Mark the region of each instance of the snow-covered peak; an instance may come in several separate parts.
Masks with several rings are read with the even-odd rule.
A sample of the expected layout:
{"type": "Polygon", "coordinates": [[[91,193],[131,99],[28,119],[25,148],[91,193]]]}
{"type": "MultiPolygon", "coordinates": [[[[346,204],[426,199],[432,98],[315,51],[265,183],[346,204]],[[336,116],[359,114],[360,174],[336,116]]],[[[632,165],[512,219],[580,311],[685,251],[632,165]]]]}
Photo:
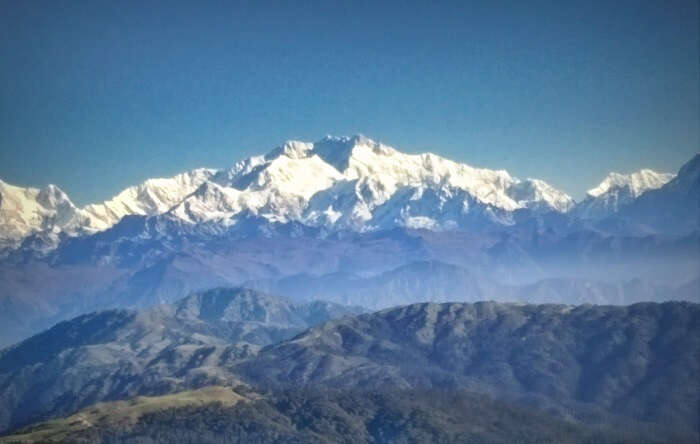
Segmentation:
{"type": "Polygon", "coordinates": [[[363,155],[362,151],[368,151],[372,152],[376,155],[382,155],[389,156],[397,152],[394,149],[374,141],[362,135],[339,137],[327,136],[313,145],[313,152],[326,162],[334,167],[340,172],[345,172],[350,165],[351,158],[363,155]]]}
{"type": "Polygon", "coordinates": [[[221,186],[213,182],[205,182],[195,191],[189,196],[170,210],[169,214],[181,220],[191,223],[198,223],[208,221],[227,220],[230,214],[235,214],[241,211],[241,206],[238,201],[241,192],[234,188],[221,186]]]}
{"type": "Polygon", "coordinates": [[[40,190],[37,196],[37,200],[43,207],[55,209],[60,206],[65,205],[73,206],[73,205],[66,193],[56,186],[51,183],[44,188],[40,190]]]}
{"type": "Polygon", "coordinates": [[[483,168],[476,168],[466,164],[456,162],[431,153],[417,154],[405,154],[395,149],[363,137],[357,137],[354,142],[344,174],[347,180],[358,180],[370,178],[380,182],[385,189],[397,189],[401,187],[413,187],[448,188],[465,191],[480,203],[509,211],[521,208],[534,208],[535,204],[559,211],[564,211],[562,203],[558,200],[571,198],[541,181],[537,182],[550,192],[529,193],[527,198],[517,199],[511,195],[511,189],[521,182],[504,170],[494,170],[483,168]]]}
{"type": "Polygon", "coordinates": [[[430,153],[420,154],[407,154],[361,135],[345,137],[328,136],[315,143],[288,141],[264,156],[252,157],[236,164],[231,169],[216,174],[214,179],[218,184],[248,191],[276,189],[283,193],[307,197],[325,189],[337,181],[365,183],[372,181],[382,189],[395,190],[399,187],[412,186],[451,187],[467,191],[481,202],[511,211],[518,208],[531,207],[536,203],[558,211],[565,211],[571,198],[542,181],[521,181],[513,177],[506,171],[472,167],[430,153]],[[517,199],[511,196],[511,192],[520,195],[517,199]],[[523,188],[518,192],[517,185],[521,183],[523,188]]]}
{"type": "MultiPolygon", "coordinates": [[[[17,239],[53,226],[70,235],[106,230],[127,215],[157,215],[165,213],[187,223],[213,223],[225,226],[233,224],[241,214],[247,214],[279,222],[295,222],[332,229],[372,230],[402,226],[443,228],[467,225],[482,217],[500,223],[510,223],[508,213],[518,209],[566,211],[571,207],[572,198],[542,181],[533,179],[519,180],[505,171],[474,167],[431,154],[407,154],[361,135],[345,137],[328,136],[315,143],[288,141],[265,155],[250,157],[222,170],[197,169],[169,178],[150,179],[141,184],[127,188],[108,201],[76,209],[62,190],[50,186],[43,190],[21,189],[0,194],[0,215],[5,221],[6,230],[17,239]],[[34,211],[32,206],[40,206],[41,210],[34,211]],[[37,211],[44,216],[34,217],[37,211]],[[19,219],[12,214],[22,214],[19,219]]],[[[8,187],[0,181],[0,187],[8,187]]]]}
{"type": "Polygon", "coordinates": [[[630,174],[623,174],[612,172],[596,187],[587,192],[588,196],[598,197],[604,194],[617,189],[626,188],[632,197],[637,197],[646,191],[659,188],[672,179],[676,175],[668,173],[658,173],[649,169],[644,169],[630,174]]]}
{"type": "Polygon", "coordinates": [[[160,178],[150,179],[139,185],[127,188],[111,199],[101,204],[92,204],[85,207],[83,211],[89,220],[87,225],[90,229],[99,231],[110,227],[127,215],[149,215],[162,214],[180,202],[215,174],[216,170],[200,168],[168,178],[160,178]]]}
{"type": "Polygon", "coordinates": [[[332,166],[340,173],[344,173],[350,165],[351,159],[359,161],[369,153],[381,156],[390,156],[399,152],[394,149],[360,135],[338,137],[329,135],[317,142],[311,143],[291,140],[276,148],[264,156],[265,161],[273,161],[282,157],[293,159],[304,159],[317,156],[326,163],[332,166]]]}
{"type": "Polygon", "coordinates": [[[536,209],[551,209],[562,213],[567,212],[574,207],[575,203],[572,197],[541,180],[529,178],[518,182],[511,186],[508,190],[509,195],[520,205],[527,208],[536,209]]]}
{"type": "Polygon", "coordinates": [[[0,180],[0,247],[16,246],[26,237],[38,231],[57,232],[74,229],[79,223],[79,210],[75,207],[66,194],[55,185],[49,185],[42,189],[30,187],[21,187],[12,185],[0,180]]]}
{"type": "Polygon", "coordinates": [[[458,163],[431,153],[417,154],[407,154],[362,136],[340,138],[327,138],[314,145],[314,152],[342,172],[346,180],[358,180],[371,178],[382,183],[385,188],[394,188],[405,186],[427,185],[432,186],[448,186],[466,190],[484,203],[513,210],[519,206],[505,194],[505,190],[516,181],[506,171],[475,168],[465,164],[458,163]]]}
{"type": "Polygon", "coordinates": [[[230,221],[240,212],[245,211],[264,217],[272,221],[298,221],[312,196],[321,191],[329,188],[338,181],[343,179],[343,175],[313,152],[314,144],[294,141],[289,141],[266,155],[253,157],[237,163],[230,169],[216,173],[211,180],[218,188],[211,188],[207,182],[201,188],[178,204],[171,212],[176,215],[186,215],[185,220],[202,222],[200,221],[223,220],[226,215],[230,221]],[[222,197],[219,206],[211,196],[212,191],[222,197]]]}
{"type": "Polygon", "coordinates": [[[242,211],[276,221],[293,221],[335,229],[365,230],[386,228],[397,225],[412,226],[414,221],[421,221],[422,226],[454,226],[470,218],[464,215],[483,205],[507,212],[522,208],[567,212],[573,202],[569,196],[541,181],[529,179],[522,181],[509,175],[507,171],[476,168],[449,160],[433,154],[406,154],[362,135],[346,137],[327,137],[315,143],[289,141],[263,156],[256,156],[237,163],[230,169],[218,172],[210,180],[222,188],[217,193],[222,195],[220,205],[207,193],[196,192],[187,197],[171,212],[189,221],[206,221],[227,219],[231,221],[242,211]],[[448,200],[450,205],[441,205],[448,200]]]}
{"type": "Polygon", "coordinates": [[[619,211],[621,207],[631,202],[647,191],[660,188],[674,178],[675,174],[659,173],[649,169],[644,169],[637,172],[629,174],[611,173],[596,187],[587,192],[587,196],[576,208],[576,214],[580,217],[586,219],[602,219],[619,211]]]}
{"type": "Polygon", "coordinates": [[[691,192],[691,188],[697,188],[698,184],[700,181],[700,154],[696,154],[687,162],[681,167],[677,175],[670,181],[669,185],[675,189],[682,190],[683,193],[691,192]]]}
{"type": "Polygon", "coordinates": [[[292,159],[300,159],[309,157],[309,152],[313,150],[313,145],[314,144],[291,140],[286,142],[281,146],[273,150],[265,156],[265,160],[273,160],[282,156],[285,156],[292,159]]]}

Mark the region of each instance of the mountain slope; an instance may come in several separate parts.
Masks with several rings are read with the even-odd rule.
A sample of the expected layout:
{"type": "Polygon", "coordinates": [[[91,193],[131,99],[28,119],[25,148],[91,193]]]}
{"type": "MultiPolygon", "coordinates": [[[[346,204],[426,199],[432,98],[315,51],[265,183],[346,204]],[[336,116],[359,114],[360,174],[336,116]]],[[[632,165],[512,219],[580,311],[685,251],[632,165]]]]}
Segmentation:
{"type": "Polygon", "coordinates": [[[562,420],[533,409],[528,409],[465,391],[413,390],[366,392],[361,390],[320,392],[289,391],[259,394],[248,389],[239,394],[240,388],[208,387],[204,389],[157,397],[140,397],[128,402],[122,401],[95,405],[69,417],[29,427],[12,436],[0,437],[0,443],[71,442],[105,442],[232,443],[393,443],[424,442],[457,443],[471,442],[486,443],[601,443],[694,442],[689,438],[666,430],[662,427],[651,428],[629,423],[617,423],[615,427],[596,428],[562,420]]]}
{"type": "MultiPolygon", "coordinates": [[[[129,398],[137,394],[162,395],[213,384],[235,386],[240,378],[252,386],[240,392],[252,410],[229,412],[225,408],[189,407],[140,416],[125,426],[144,434],[183,429],[182,417],[191,426],[209,418],[262,431],[292,423],[304,429],[333,436],[331,423],[347,431],[350,424],[356,424],[358,433],[391,440],[390,430],[420,431],[424,420],[439,420],[429,412],[460,413],[463,406],[480,418],[498,417],[501,425],[491,424],[488,436],[502,437],[496,430],[523,430],[527,421],[552,425],[534,428],[547,435],[568,421],[570,430],[592,430],[581,424],[595,425],[602,434],[608,425],[648,438],[673,431],[675,442],[693,442],[698,436],[700,349],[700,305],[687,303],[639,304],[624,307],[503,304],[488,302],[475,303],[415,304],[374,313],[346,316],[309,329],[290,339],[294,327],[340,314],[337,307],[321,304],[300,306],[246,290],[220,290],[194,295],[177,303],[141,312],[111,311],[76,318],[0,353],[0,409],[5,430],[56,415],[68,414],[95,402],[129,398]],[[256,352],[257,347],[278,339],[284,340],[256,352]],[[466,405],[486,406],[480,415],[466,405]],[[514,415],[524,421],[507,422],[508,415],[514,415]],[[413,424],[403,430],[398,424],[413,424]]],[[[469,425],[453,432],[483,431],[484,422],[455,418],[456,423],[469,425]]],[[[118,433],[101,419],[84,439],[92,439],[104,432],[118,433]]],[[[119,405],[138,408],[138,400],[119,405]]],[[[219,430],[206,421],[201,425],[209,430],[219,430]]]]}
{"type": "Polygon", "coordinates": [[[9,345],[67,318],[105,308],[144,308],[155,304],[172,302],[190,293],[220,286],[250,286],[299,300],[311,297],[378,308],[421,301],[473,301],[481,299],[522,302],[527,293],[516,294],[510,289],[553,279],[565,283],[549,289],[546,295],[533,293],[534,301],[572,303],[624,303],[681,299],[673,291],[680,284],[699,277],[698,234],[680,237],[650,236],[613,236],[593,231],[562,233],[534,228],[518,233],[481,233],[400,229],[366,233],[344,232],[331,233],[297,224],[272,224],[256,219],[242,220],[235,231],[218,232],[202,225],[184,225],[169,219],[136,217],[126,218],[111,229],[91,236],[71,238],[43,260],[0,264],[0,345],[9,345]],[[639,292],[624,284],[637,278],[660,291],[639,292]],[[420,263],[435,263],[436,273],[415,266],[420,263]],[[574,281],[592,284],[592,290],[565,284],[574,281]],[[608,282],[612,290],[597,291],[598,283],[608,282]]]}
{"type": "Polygon", "coordinates": [[[665,185],[657,189],[648,191],[626,206],[622,208],[616,216],[626,220],[644,224],[657,232],[680,234],[695,232],[700,228],[700,154],[696,154],[692,159],[682,166],[677,175],[665,185]]]}
{"type": "MultiPolygon", "coordinates": [[[[552,279],[604,282],[617,286],[638,278],[658,288],[672,288],[699,276],[700,188],[697,157],[684,166],[674,179],[657,189],[642,191],[659,183],[643,175],[627,191],[642,194],[606,218],[589,220],[577,217],[569,197],[535,179],[519,180],[502,171],[473,168],[431,154],[409,155],[363,137],[325,138],[317,143],[289,142],[264,156],[250,157],[225,170],[196,170],[168,179],[154,179],[129,189],[103,205],[75,208],[56,187],[32,191],[13,189],[14,203],[0,196],[0,220],[17,232],[7,247],[0,251],[0,344],[14,343],[59,321],[83,313],[108,308],[141,308],[173,301],[194,291],[249,282],[280,282],[307,273],[334,299],[352,302],[354,296],[377,308],[426,300],[473,300],[484,297],[500,300],[522,300],[511,292],[500,294],[483,286],[521,286],[552,279]],[[323,286],[316,278],[326,275],[372,278],[421,261],[451,264],[468,273],[413,276],[409,273],[380,281],[337,280],[344,288],[331,288],[331,278],[323,286]],[[374,299],[369,290],[380,291],[374,299]]],[[[567,302],[640,300],[623,292],[613,298],[577,289],[573,301],[551,291],[547,299],[567,302]]],[[[605,192],[619,188],[611,178],[605,192]]]]}
{"type": "Polygon", "coordinates": [[[700,368],[700,306],[688,303],[638,304],[623,307],[601,306],[514,305],[484,302],[473,304],[416,304],[329,322],[286,342],[268,347],[254,359],[238,365],[238,371],[248,380],[264,386],[302,386],[388,388],[422,387],[469,388],[539,406],[562,415],[594,420],[616,413],[635,420],[667,424],[697,434],[700,409],[700,384],[696,377],[700,368]]]}
{"type": "Polygon", "coordinates": [[[63,236],[79,236],[93,233],[110,228],[125,216],[134,215],[151,215],[162,214],[195,190],[210,177],[214,174],[214,170],[198,169],[171,178],[163,179],[150,179],[140,185],[127,188],[112,199],[101,204],[92,204],[82,208],[77,208],[63,191],[54,185],[49,185],[42,189],[16,187],[0,180],[0,249],[17,248],[25,240],[34,235],[34,239],[24,245],[40,250],[50,250],[56,247],[63,236]]]}
{"type": "MultiPolygon", "coordinates": [[[[117,401],[95,404],[65,419],[51,421],[32,427],[28,433],[22,433],[11,436],[0,437],[0,443],[15,442],[29,443],[46,442],[80,442],[84,439],[77,436],[98,430],[112,428],[129,429],[136,425],[142,417],[155,413],[185,407],[191,407],[218,405],[224,408],[249,400],[239,395],[229,388],[218,386],[208,386],[200,389],[159,396],[141,396],[125,401],[117,401]]],[[[90,441],[96,442],[94,436],[90,441]]]]}
{"type": "Polygon", "coordinates": [[[164,213],[177,204],[207,181],[214,174],[215,170],[201,168],[177,175],[171,178],[161,178],[149,179],[139,185],[127,188],[111,199],[100,204],[87,205],[82,211],[87,219],[87,226],[96,231],[102,231],[114,225],[126,215],[154,215],[164,213]]]}
{"type": "Polygon", "coordinates": [[[585,199],[575,207],[577,216],[587,219],[601,219],[616,213],[625,205],[630,203],[647,191],[657,189],[669,182],[674,176],[673,174],[659,173],[649,169],[645,169],[629,174],[610,173],[598,186],[588,191],[585,199]]]}
{"type": "Polygon", "coordinates": [[[64,192],[54,185],[49,185],[42,189],[17,187],[6,183],[0,180],[0,249],[18,247],[23,239],[36,232],[45,232],[47,236],[53,236],[56,242],[58,233],[64,230],[73,230],[80,222],[80,213],[64,192]]]}
{"type": "Polygon", "coordinates": [[[98,401],[118,399],[139,394],[159,394],[190,387],[200,387],[207,384],[231,384],[238,380],[230,370],[230,364],[240,359],[254,355],[260,347],[289,338],[310,326],[337,316],[358,313],[358,308],[345,308],[326,303],[293,304],[283,299],[244,289],[218,289],[194,294],[171,305],[162,305],[143,311],[112,310],[93,313],[60,323],[48,330],[0,352],[0,431],[45,418],[49,415],[64,414],[98,401]]]}

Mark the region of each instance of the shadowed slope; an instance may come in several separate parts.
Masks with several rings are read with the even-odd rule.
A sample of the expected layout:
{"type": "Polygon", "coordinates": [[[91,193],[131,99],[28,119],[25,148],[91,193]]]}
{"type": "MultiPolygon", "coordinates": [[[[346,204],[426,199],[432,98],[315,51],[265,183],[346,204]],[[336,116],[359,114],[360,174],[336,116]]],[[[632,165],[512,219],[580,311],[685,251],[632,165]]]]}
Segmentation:
{"type": "Polygon", "coordinates": [[[616,413],[637,420],[667,423],[697,432],[697,419],[700,412],[700,383],[697,378],[700,367],[700,306],[689,303],[638,304],[624,307],[602,306],[517,305],[484,302],[473,304],[416,304],[333,321],[307,331],[292,340],[266,348],[254,359],[239,365],[238,371],[251,381],[271,386],[372,387],[423,387],[468,388],[492,393],[549,408],[566,416],[600,418],[616,413]]]}

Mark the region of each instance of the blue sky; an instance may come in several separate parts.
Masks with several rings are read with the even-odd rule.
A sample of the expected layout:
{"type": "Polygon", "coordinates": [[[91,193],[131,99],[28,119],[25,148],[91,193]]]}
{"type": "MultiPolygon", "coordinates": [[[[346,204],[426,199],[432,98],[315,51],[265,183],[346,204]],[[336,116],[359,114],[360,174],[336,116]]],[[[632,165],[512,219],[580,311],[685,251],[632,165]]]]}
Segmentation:
{"type": "Polygon", "coordinates": [[[0,1],[0,178],[11,183],[39,186],[54,182],[80,204],[103,200],[123,188],[150,177],[171,175],[195,167],[226,167],[238,159],[268,151],[286,139],[317,140],[327,134],[364,134],[408,152],[429,151],[477,166],[506,169],[518,177],[539,177],[579,198],[610,170],[625,172],[647,167],[674,172],[699,149],[700,141],[698,1],[647,1],[328,2],[200,2],[0,1]]]}

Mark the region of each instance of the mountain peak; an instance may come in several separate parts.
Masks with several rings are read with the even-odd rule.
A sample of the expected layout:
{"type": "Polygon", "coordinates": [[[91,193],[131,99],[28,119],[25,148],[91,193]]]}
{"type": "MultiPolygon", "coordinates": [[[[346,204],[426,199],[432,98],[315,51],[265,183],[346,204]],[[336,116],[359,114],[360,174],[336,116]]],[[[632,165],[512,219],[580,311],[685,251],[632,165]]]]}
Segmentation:
{"type": "Polygon", "coordinates": [[[357,149],[365,148],[380,153],[388,154],[396,151],[360,134],[350,136],[332,136],[328,135],[321,140],[313,144],[313,153],[317,155],[327,163],[331,165],[340,172],[344,172],[349,168],[351,158],[355,153],[357,149]]]}
{"type": "MultiPolygon", "coordinates": [[[[222,170],[197,169],[168,178],[154,178],[126,189],[107,201],[77,209],[57,186],[49,185],[43,189],[15,187],[0,181],[0,239],[11,239],[14,244],[29,235],[46,229],[65,231],[69,236],[106,230],[128,215],[152,216],[166,214],[196,223],[209,221],[229,226],[239,214],[249,213],[272,221],[293,222],[330,229],[366,231],[409,226],[418,221],[422,227],[472,228],[493,222],[506,225],[513,222],[511,212],[525,208],[537,212],[567,212],[575,206],[571,197],[539,179],[518,179],[506,171],[472,167],[428,152],[421,154],[404,153],[360,134],[346,136],[327,136],[314,143],[289,140],[265,155],[250,157],[222,170]]],[[[574,207],[578,216],[589,219],[609,215],[646,191],[659,188],[675,176],[645,169],[631,174],[610,173],[597,187],[589,190],[587,199],[574,207]]],[[[700,160],[700,156],[696,156],[683,167],[671,186],[683,180],[693,182],[700,160]]]]}
{"type": "Polygon", "coordinates": [[[349,136],[339,136],[327,135],[323,138],[315,143],[311,143],[294,140],[289,140],[271,151],[264,156],[264,161],[273,161],[283,156],[295,160],[308,158],[317,155],[325,162],[331,165],[340,172],[344,172],[347,168],[354,151],[357,148],[368,148],[379,153],[391,154],[396,151],[360,134],[349,136]]]}
{"type": "Polygon", "coordinates": [[[111,199],[100,204],[93,204],[86,206],[83,210],[89,222],[91,228],[95,230],[103,230],[112,226],[127,215],[155,215],[165,213],[206,182],[215,174],[216,170],[199,168],[167,178],[155,178],[149,179],[140,184],[129,187],[118,194],[111,199]]]}
{"type": "Polygon", "coordinates": [[[265,155],[265,160],[273,160],[281,156],[285,156],[294,159],[300,159],[308,157],[310,152],[313,148],[313,144],[294,140],[289,140],[265,155]]]}
{"type": "Polygon", "coordinates": [[[624,206],[629,204],[647,191],[659,189],[673,179],[675,175],[668,173],[659,173],[649,169],[644,169],[630,174],[611,173],[596,187],[589,190],[586,197],[576,208],[577,215],[586,219],[602,219],[617,212],[624,206]]]}
{"type": "Polygon", "coordinates": [[[593,197],[598,197],[612,190],[626,188],[633,197],[637,197],[647,190],[659,188],[665,184],[673,178],[675,174],[665,173],[659,173],[649,169],[644,169],[630,174],[623,174],[612,172],[596,187],[589,190],[587,194],[593,197]]]}
{"type": "Polygon", "coordinates": [[[553,187],[547,183],[538,179],[528,178],[512,185],[508,190],[509,196],[515,200],[520,205],[527,208],[535,209],[544,207],[545,209],[548,207],[562,213],[569,211],[575,204],[573,198],[567,194],[553,187]]]}
{"type": "Polygon", "coordinates": [[[61,190],[57,185],[50,184],[40,190],[37,196],[37,201],[43,206],[47,208],[55,208],[60,205],[66,205],[72,207],[74,207],[72,203],[65,192],[61,190]]]}
{"type": "MultiPolygon", "coordinates": [[[[290,140],[263,156],[257,156],[238,162],[228,169],[218,171],[199,169],[168,178],[149,179],[141,184],[127,188],[106,202],[75,209],[62,191],[52,185],[41,192],[41,201],[54,206],[70,207],[73,211],[61,220],[72,223],[70,234],[99,231],[109,228],[128,215],[157,215],[166,213],[190,222],[214,221],[225,225],[231,223],[239,213],[246,212],[276,221],[293,221],[314,226],[322,225],[328,228],[367,230],[404,226],[406,220],[434,221],[428,225],[458,226],[460,222],[469,220],[465,213],[474,212],[474,217],[490,207],[508,212],[520,208],[567,210],[569,197],[540,181],[524,181],[520,187],[513,186],[521,182],[504,171],[476,168],[432,154],[406,154],[360,134],[349,136],[327,136],[314,143],[290,140]]],[[[16,234],[18,238],[44,228],[44,217],[26,224],[28,229],[16,234]]],[[[30,201],[36,202],[39,191],[33,189],[30,201]]]]}
{"type": "Polygon", "coordinates": [[[337,136],[328,134],[315,144],[326,143],[332,143],[343,144],[351,146],[354,146],[362,144],[367,145],[377,145],[378,143],[370,138],[363,135],[363,134],[358,133],[353,135],[337,136]]]}
{"type": "Polygon", "coordinates": [[[39,231],[46,233],[57,233],[61,231],[74,231],[80,223],[80,212],[61,189],[54,185],[48,185],[42,189],[30,187],[22,187],[0,182],[0,248],[7,247],[15,247],[21,244],[22,240],[39,231]]]}

